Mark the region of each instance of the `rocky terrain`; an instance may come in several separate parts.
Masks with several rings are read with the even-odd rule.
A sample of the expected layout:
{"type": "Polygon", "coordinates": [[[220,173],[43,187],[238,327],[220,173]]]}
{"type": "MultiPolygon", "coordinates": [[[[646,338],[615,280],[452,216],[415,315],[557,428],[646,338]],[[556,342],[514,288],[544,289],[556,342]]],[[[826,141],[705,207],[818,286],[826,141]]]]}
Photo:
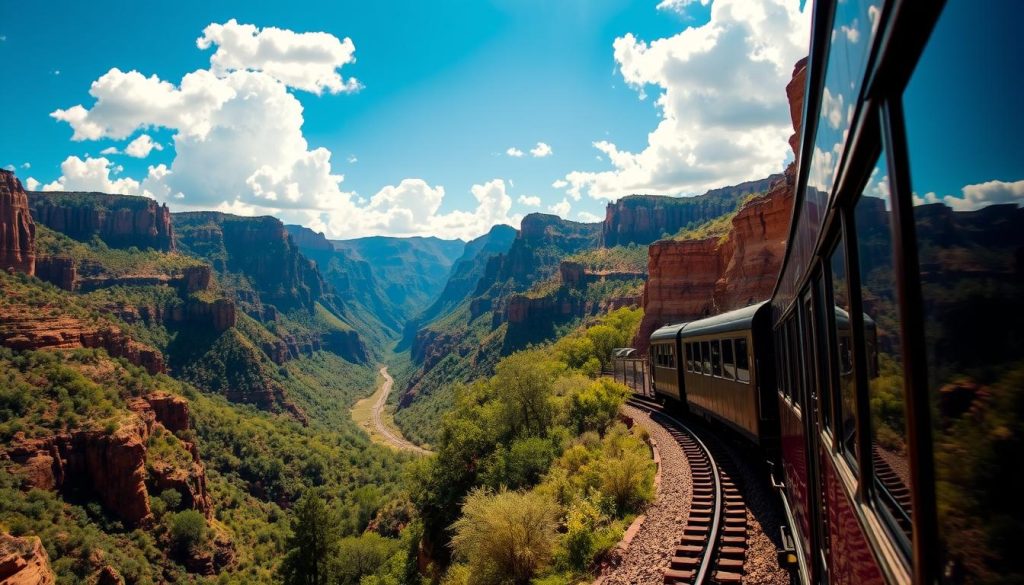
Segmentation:
{"type": "Polygon", "coordinates": [[[50,567],[48,556],[38,537],[29,537],[17,538],[5,533],[0,532],[0,583],[7,585],[51,585],[56,583],[56,577],[50,567]]]}

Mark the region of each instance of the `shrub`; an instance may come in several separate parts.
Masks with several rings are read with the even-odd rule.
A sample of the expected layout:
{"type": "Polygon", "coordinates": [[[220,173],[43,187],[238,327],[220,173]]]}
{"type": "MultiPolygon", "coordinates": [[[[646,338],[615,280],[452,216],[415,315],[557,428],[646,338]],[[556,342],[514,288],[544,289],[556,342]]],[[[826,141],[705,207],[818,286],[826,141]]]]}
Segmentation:
{"type": "Polygon", "coordinates": [[[462,517],[453,524],[452,547],[458,557],[467,560],[474,583],[499,583],[509,580],[518,585],[528,583],[533,576],[548,565],[557,541],[557,525],[561,510],[551,499],[537,492],[526,493],[502,491],[495,494],[477,488],[465,500],[462,517]]]}
{"type": "Polygon", "coordinates": [[[179,551],[186,552],[202,545],[205,541],[207,528],[205,517],[198,511],[189,509],[175,514],[171,517],[171,528],[170,532],[172,541],[179,551]]]}

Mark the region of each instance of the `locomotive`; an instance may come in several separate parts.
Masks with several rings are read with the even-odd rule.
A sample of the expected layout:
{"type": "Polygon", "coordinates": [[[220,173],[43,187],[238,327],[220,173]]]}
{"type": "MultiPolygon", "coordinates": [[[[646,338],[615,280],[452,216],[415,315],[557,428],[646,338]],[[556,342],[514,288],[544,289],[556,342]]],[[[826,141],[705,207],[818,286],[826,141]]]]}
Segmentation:
{"type": "Polygon", "coordinates": [[[711,317],[663,327],[651,334],[649,356],[653,391],[727,427],[758,446],[775,463],[801,583],[1024,583],[1024,560],[1015,547],[1024,529],[1024,506],[1016,491],[1024,480],[1024,334],[1024,160],[1018,148],[1024,125],[1018,102],[1024,93],[1024,42],[1015,27],[1024,20],[1024,4],[1013,0],[925,2],[888,0],[822,0],[814,3],[793,210],[784,261],[770,300],[711,317]]]}

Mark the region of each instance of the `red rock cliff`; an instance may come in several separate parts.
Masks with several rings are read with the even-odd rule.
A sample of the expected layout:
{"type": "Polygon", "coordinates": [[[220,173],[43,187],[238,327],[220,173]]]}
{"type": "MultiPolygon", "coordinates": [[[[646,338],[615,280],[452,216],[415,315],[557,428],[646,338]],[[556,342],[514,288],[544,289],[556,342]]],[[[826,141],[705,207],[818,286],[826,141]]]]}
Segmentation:
{"type": "Polygon", "coordinates": [[[27,196],[20,182],[11,171],[0,170],[0,270],[13,270],[30,274],[35,273],[35,227],[29,209],[27,196]]]}
{"type": "MultiPolygon", "coordinates": [[[[796,164],[792,163],[766,194],[747,203],[734,217],[729,234],[724,238],[714,237],[702,240],[660,241],[651,245],[649,255],[649,276],[644,293],[644,318],[634,345],[645,351],[651,333],[664,324],[695,319],[742,307],[770,297],[784,256],[794,196],[796,164]]],[[[795,131],[799,133],[806,68],[805,59],[795,66],[793,77],[786,89],[789,98],[795,131]]]]}
{"type": "Polygon", "coordinates": [[[34,536],[18,538],[5,533],[0,533],[0,585],[50,585],[56,582],[55,576],[49,565],[48,556],[39,538],[34,536]]]}
{"type": "Polygon", "coordinates": [[[133,413],[122,418],[113,431],[85,428],[43,437],[28,439],[18,433],[3,455],[16,464],[15,470],[28,488],[62,491],[70,489],[84,490],[95,495],[105,508],[132,526],[146,525],[151,519],[150,493],[159,493],[167,489],[176,489],[182,496],[183,503],[211,518],[213,510],[206,486],[205,469],[194,444],[182,440],[182,445],[192,456],[192,462],[186,465],[154,459],[148,452],[147,443],[152,433],[189,430],[190,426],[187,401],[180,397],[158,392],[147,397],[130,399],[128,407],[133,413]]]}
{"type": "Polygon", "coordinates": [[[111,247],[136,247],[170,251],[176,248],[174,233],[168,208],[147,197],[93,193],[61,192],[34,192],[28,195],[34,221],[76,239],[85,241],[97,234],[111,247]]]}

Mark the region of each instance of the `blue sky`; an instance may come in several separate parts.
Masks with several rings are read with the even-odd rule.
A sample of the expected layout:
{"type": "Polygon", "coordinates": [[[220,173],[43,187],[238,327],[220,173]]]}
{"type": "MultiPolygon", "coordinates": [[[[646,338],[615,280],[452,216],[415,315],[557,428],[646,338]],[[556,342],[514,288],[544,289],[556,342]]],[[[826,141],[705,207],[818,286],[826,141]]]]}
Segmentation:
{"type": "Polygon", "coordinates": [[[20,178],[38,188],[91,189],[146,193],[179,209],[214,208],[249,214],[269,213],[343,237],[382,234],[472,237],[496,222],[514,223],[529,211],[552,211],[574,220],[603,218],[606,203],[631,191],[683,195],[778,172],[789,155],[784,141],[790,130],[783,89],[794,60],[806,52],[806,13],[785,0],[774,14],[758,14],[757,2],[719,0],[711,7],[700,1],[542,0],[275,3],[251,2],[66,2],[50,5],[0,0],[0,62],[4,62],[7,90],[0,94],[6,129],[0,140],[0,166],[14,165],[20,178]],[[775,60],[767,66],[749,54],[766,39],[778,45],[775,60]],[[543,142],[551,154],[538,158],[529,152],[543,142]],[[190,94],[183,79],[190,75],[199,89],[190,94]],[[284,53],[284,69],[266,61],[284,53]],[[210,60],[216,54],[224,58],[220,70],[210,60]],[[224,25],[207,35],[208,25],[224,25]]]}

